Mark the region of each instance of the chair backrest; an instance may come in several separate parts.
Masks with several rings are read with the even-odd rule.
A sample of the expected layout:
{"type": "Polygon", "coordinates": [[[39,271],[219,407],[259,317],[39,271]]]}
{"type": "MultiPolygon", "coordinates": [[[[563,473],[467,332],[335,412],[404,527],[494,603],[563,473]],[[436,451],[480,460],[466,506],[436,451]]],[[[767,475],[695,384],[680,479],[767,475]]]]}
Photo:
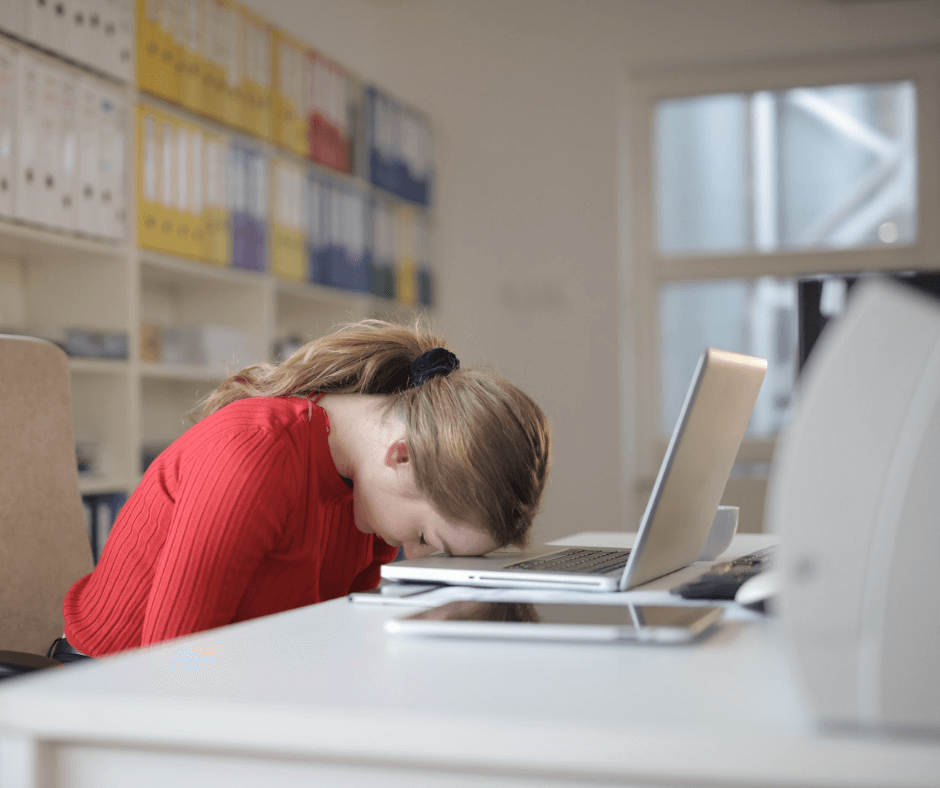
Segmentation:
{"type": "Polygon", "coordinates": [[[93,560],[79,489],[71,413],[69,370],[65,352],[49,342],[31,338],[0,335],[0,526],[0,649],[44,654],[52,641],[64,631],[62,607],[65,593],[76,580],[93,569],[93,560]]]}

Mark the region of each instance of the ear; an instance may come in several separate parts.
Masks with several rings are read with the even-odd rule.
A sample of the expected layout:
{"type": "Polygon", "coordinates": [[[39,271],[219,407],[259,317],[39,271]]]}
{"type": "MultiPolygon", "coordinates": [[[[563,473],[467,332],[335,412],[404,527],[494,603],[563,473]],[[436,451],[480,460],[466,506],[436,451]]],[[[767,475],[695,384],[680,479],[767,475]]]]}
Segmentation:
{"type": "Polygon", "coordinates": [[[404,439],[400,439],[393,442],[386,452],[385,464],[390,467],[395,467],[409,462],[409,454],[407,444],[404,439]]]}

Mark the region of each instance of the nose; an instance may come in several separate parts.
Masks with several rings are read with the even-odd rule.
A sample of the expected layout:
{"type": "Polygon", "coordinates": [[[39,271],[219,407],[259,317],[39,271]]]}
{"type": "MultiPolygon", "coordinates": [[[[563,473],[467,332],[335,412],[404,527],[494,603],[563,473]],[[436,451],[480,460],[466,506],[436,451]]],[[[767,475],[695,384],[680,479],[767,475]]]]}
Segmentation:
{"type": "Polygon", "coordinates": [[[403,545],[404,554],[407,559],[422,558],[436,551],[434,547],[430,545],[422,545],[418,542],[408,542],[403,545]]]}

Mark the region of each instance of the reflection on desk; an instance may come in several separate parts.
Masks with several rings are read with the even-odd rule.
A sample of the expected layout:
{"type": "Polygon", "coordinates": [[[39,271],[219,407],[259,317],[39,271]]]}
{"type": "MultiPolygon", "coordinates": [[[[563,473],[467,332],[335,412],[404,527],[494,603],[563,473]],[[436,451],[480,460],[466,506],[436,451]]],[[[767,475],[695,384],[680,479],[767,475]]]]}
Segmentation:
{"type": "Polygon", "coordinates": [[[673,648],[636,645],[453,641],[388,637],[382,627],[388,617],[406,615],[413,609],[357,605],[339,600],[223,628],[138,652],[5,683],[0,691],[0,782],[4,788],[146,786],[265,786],[317,780],[324,785],[440,786],[449,784],[498,786],[553,785],[936,785],[940,774],[940,743],[870,738],[816,731],[800,698],[775,621],[752,614],[735,615],[703,643],[673,648]]]}

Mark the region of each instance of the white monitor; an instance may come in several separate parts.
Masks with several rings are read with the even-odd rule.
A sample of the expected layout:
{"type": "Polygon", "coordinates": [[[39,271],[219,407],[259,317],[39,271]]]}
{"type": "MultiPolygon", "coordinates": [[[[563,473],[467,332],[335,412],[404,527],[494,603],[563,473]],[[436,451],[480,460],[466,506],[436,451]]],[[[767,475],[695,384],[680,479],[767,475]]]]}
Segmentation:
{"type": "Polygon", "coordinates": [[[780,566],[784,581],[779,610],[808,700],[820,724],[911,731],[940,737],[940,376],[940,302],[903,286],[877,280],[857,285],[845,314],[825,330],[802,375],[791,420],[777,447],[766,513],[769,527],[782,536],[780,566]]]}

